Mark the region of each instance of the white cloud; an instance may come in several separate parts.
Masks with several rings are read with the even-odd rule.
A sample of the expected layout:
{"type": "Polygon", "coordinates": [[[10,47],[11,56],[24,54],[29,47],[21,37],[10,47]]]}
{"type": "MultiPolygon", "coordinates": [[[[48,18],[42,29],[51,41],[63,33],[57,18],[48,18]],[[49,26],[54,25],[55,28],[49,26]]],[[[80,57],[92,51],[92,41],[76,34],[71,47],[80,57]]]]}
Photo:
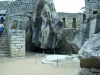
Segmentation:
{"type": "MultiPolygon", "coordinates": [[[[79,9],[82,9],[80,8],[85,6],[84,1],[85,0],[54,0],[55,7],[57,12],[69,12],[73,13],[78,12],[83,12],[79,9]]],[[[9,0],[0,0],[1,1],[11,1],[9,0]]]]}
{"type": "Polygon", "coordinates": [[[82,9],[80,8],[85,6],[84,1],[85,0],[54,0],[55,7],[57,12],[69,12],[73,13],[78,12],[83,12],[79,9],[82,9]]]}

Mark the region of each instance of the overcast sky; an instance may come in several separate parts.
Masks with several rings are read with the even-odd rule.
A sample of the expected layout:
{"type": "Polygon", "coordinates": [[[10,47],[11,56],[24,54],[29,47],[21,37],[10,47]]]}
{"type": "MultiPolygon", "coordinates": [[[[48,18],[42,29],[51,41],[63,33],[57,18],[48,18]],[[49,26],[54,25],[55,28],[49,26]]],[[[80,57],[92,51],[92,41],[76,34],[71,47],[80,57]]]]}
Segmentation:
{"type": "Polygon", "coordinates": [[[84,0],[54,0],[55,7],[57,12],[69,12],[73,13],[78,12],[83,12],[79,10],[82,8],[80,7],[84,7],[85,6],[84,2],[85,4],[84,0]]]}
{"type": "MultiPolygon", "coordinates": [[[[55,7],[57,12],[69,12],[73,13],[78,12],[83,12],[79,9],[82,9],[80,8],[85,6],[84,1],[85,0],[54,0],[55,7]]],[[[5,0],[0,0],[0,1],[4,1],[5,0]]],[[[8,0],[6,0],[6,1],[7,1],[8,0]]]]}

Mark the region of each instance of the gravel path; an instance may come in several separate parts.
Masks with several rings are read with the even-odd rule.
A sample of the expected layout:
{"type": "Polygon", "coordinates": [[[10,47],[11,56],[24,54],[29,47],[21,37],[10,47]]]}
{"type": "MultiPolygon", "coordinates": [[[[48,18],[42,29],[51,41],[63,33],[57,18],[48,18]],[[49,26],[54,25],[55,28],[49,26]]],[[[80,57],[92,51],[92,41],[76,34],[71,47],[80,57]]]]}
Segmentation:
{"type": "Polygon", "coordinates": [[[0,57],[0,75],[77,75],[78,72],[80,68],[79,63],[80,62],[72,62],[68,61],[70,62],[59,63],[58,67],[57,68],[57,64],[43,64],[42,65],[41,60],[44,59],[45,54],[39,54],[31,53],[27,53],[26,57],[24,58],[12,58],[4,57],[0,57]]]}

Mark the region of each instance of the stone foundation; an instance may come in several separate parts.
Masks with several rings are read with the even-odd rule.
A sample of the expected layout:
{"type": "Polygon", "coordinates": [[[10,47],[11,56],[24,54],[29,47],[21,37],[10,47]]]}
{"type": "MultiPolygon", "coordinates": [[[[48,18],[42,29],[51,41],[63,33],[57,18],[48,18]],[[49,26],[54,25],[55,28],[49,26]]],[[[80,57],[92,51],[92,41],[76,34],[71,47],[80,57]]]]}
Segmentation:
{"type": "Polygon", "coordinates": [[[81,71],[77,74],[80,75],[100,75],[100,69],[90,68],[81,68],[81,71]]]}
{"type": "Polygon", "coordinates": [[[25,57],[25,30],[18,30],[12,29],[9,35],[9,41],[10,55],[12,57],[25,57]]]}

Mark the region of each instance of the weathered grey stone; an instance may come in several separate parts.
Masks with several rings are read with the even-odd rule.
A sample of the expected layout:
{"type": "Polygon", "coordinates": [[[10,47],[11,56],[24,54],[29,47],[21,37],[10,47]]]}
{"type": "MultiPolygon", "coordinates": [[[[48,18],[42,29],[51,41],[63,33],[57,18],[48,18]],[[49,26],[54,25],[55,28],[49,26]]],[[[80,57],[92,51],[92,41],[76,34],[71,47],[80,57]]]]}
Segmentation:
{"type": "Polygon", "coordinates": [[[17,57],[17,55],[10,54],[12,55],[9,55],[13,58],[17,57]]]}
{"type": "Polygon", "coordinates": [[[77,30],[82,23],[83,23],[84,19],[83,20],[84,15],[83,17],[84,13],[70,13],[62,12],[58,12],[58,14],[63,23],[65,28],[70,28],[68,29],[73,28],[77,28],[77,30]],[[75,20],[76,18],[76,21],[73,25],[73,18],[75,20]]]}
{"type": "Polygon", "coordinates": [[[25,54],[19,54],[16,56],[21,57],[25,57],[25,54]]]}
{"type": "Polygon", "coordinates": [[[100,74],[100,69],[91,68],[91,72],[99,72],[100,74]]]}
{"type": "Polygon", "coordinates": [[[93,74],[95,73],[91,72],[87,75],[95,75],[93,74]]]}
{"type": "Polygon", "coordinates": [[[19,51],[19,49],[14,49],[14,51],[19,51]]]}
{"type": "Polygon", "coordinates": [[[11,51],[11,53],[10,51],[11,55],[15,55],[18,54],[19,51],[11,51]]]}
{"type": "Polygon", "coordinates": [[[82,68],[82,70],[88,74],[90,73],[91,69],[87,68],[82,68]]]}
{"type": "Polygon", "coordinates": [[[8,41],[12,44],[14,44],[25,43],[25,41],[8,41]]]}
{"type": "Polygon", "coordinates": [[[100,68],[100,63],[99,65],[100,61],[100,33],[96,34],[92,37],[90,38],[88,38],[90,39],[86,41],[80,50],[78,54],[80,61],[80,66],[82,67],[95,68],[100,68]]]}
{"type": "Polygon", "coordinates": [[[96,17],[92,18],[94,19],[89,18],[79,27],[79,31],[78,29],[77,32],[76,36],[72,39],[71,43],[75,45],[77,45],[75,46],[79,48],[77,49],[81,49],[81,48],[85,42],[87,40],[95,34],[99,33],[100,31],[99,32],[100,28],[100,23],[99,25],[100,21],[100,15],[98,15],[100,14],[96,15],[96,17]]]}
{"type": "Polygon", "coordinates": [[[25,48],[22,49],[21,47],[20,51],[25,51],[25,48]]]}
{"type": "Polygon", "coordinates": [[[15,35],[15,34],[12,34],[13,33],[15,32],[15,33],[18,33],[18,34],[22,32],[24,36],[25,34],[24,30],[13,30],[12,32],[10,32],[12,34],[11,38],[9,38],[11,40],[9,41],[10,55],[11,57],[25,57],[25,37],[22,37],[22,35],[15,35]],[[23,41],[20,41],[23,40],[23,41]],[[14,36],[13,36],[14,35],[14,36]],[[21,36],[21,37],[20,36],[21,36]],[[20,38],[19,38],[20,37],[20,38]]]}
{"type": "Polygon", "coordinates": [[[80,72],[82,73],[80,74],[87,75],[89,74],[84,71],[82,69],[80,72]]]}
{"type": "MultiPolygon", "coordinates": [[[[41,47],[40,48],[46,49],[50,48],[53,49],[57,47],[61,39],[62,34],[63,24],[60,20],[58,14],[56,12],[54,5],[53,0],[27,0],[29,1],[21,0],[17,0],[13,2],[9,7],[10,7],[8,11],[7,10],[7,15],[6,20],[7,18],[6,24],[6,28],[8,25],[8,30],[9,36],[12,29],[24,30],[26,30],[26,44],[27,44],[26,46],[30,45],[31,47],[33,44],[37,47],[41,47]]],[[[11,38],[15,37],[13,36],[9,37],[11,38]]],[[[13,30],[14,33],[15,30],[13,30]]],[[[15,33],[11,34],[12,35],[15,33]]],[[[16,41],[15,43],[17,43],[16,41]]]]}
{"type": "Polygon", "coordinates": [[[96,74],[99,75],[100,75],[100,73],[96,74]]]}

